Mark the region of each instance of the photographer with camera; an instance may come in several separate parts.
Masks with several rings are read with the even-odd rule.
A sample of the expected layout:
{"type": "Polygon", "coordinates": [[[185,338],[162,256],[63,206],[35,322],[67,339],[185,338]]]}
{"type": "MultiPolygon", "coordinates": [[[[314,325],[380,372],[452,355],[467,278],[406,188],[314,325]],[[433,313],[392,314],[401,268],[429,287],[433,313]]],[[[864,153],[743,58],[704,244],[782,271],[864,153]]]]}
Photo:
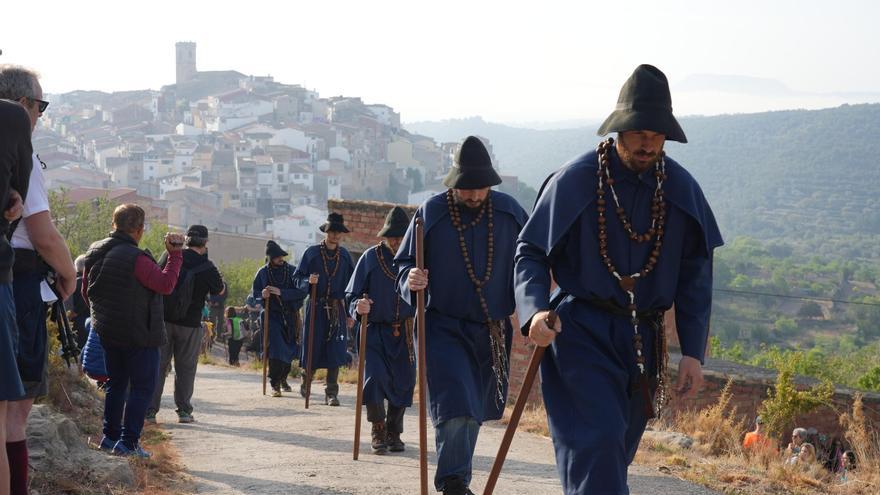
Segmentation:
{"type": "MultiPolygon", "coordinates": [[[[28,482],[28,454],[26,438],[27,419],[35,398],[48,394],[48,339],[46,321],[47,311],[41,293],[41,286],[50,270],[55,272],[56,289],[61,297],[65,298],[75,290],[75,272],[71,256],[65,241],[53,224],[43,174],[43,165],[33,153],[28,189],[23,203],[22,218],[9,241],[15,251],[13,286],[18,332],[17,365],[26,392],[22,399],[9,402],[6,423],[6,448],[10,466],[12,494],[26,494],[28,482]]],[[[0,65],[0,98],[18,101],[30,115],[31,133],[49,104],[45,99],[36,73],[26,68],[9,65],[0,65]]]]}
{"type": "Polygon", "coordinates": [[[137,247],[144,234],[145,212],[136,204],[124,204],[115,209],[113,215],[113,231],[108,238],[93,243],[87,252],[84,272],[83,297],[91,306],[92,324],[103,344],[109,381],[106,390],[102,450],[145,458],[151,456],[138,445],[146,411],[157,383],[159,367],[160,347],[167,342],[163,313],[163,296],[171,293],[175,287],[182,263],[183,235],[173,233],[165,234],[165,245],[168,255],[168,262],[161,268],[150,255],[137,247]]]}

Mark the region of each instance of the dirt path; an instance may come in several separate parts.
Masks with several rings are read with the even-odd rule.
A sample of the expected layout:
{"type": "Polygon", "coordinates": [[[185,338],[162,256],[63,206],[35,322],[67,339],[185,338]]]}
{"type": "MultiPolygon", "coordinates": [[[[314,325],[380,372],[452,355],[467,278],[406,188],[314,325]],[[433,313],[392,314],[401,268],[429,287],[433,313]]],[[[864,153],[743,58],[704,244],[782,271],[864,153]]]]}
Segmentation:
{"type": "MultiPolygon", "coordinates": [[[[314,399],[307,410],[298,394],[286,394],[282,399],[261,396],[260,375],[254,372],[200,364],[193,399],[195,424],[177,424],[171,393],[174,380],[168,379],[158,420],[170,433],[198,493],[211,494],[418,494],[417,408],[408,409],[402,438],[407,445],[406,453],[373,456],[369,447],[370,426],[363,414],[360,461],[353,461],[351,457],[354,422],[355,387],[343,384],[340,393],[341,407],[323,406],[323,384],[316,381],[314,399]]],[[[500,494],[529,494],[562,493],[555,470],[552,445],[549,439],[521,432],[515,439],[496,490],[500,494]]],[[[634,466],[629,470],[632,494],[713,494],[707,490],[661,474],[651,468],[634,466]]],[[[503,433],[501,425],[491,423],[482,428],[476,450],[473,489],[477,494],[482,488],[503,433]]],[[[435,462],[433,431],[429,424],[429,476],[433,477],[435,462]]],[[[299,384],[292,380],[295,390],[299,384]]]]}

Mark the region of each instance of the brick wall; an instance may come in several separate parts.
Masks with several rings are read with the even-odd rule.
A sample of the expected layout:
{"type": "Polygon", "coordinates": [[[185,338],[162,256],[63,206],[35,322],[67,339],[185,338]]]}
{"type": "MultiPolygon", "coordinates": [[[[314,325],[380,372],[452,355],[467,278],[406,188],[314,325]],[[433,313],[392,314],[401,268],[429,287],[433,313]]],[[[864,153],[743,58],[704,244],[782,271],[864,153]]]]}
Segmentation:
{"type": "MultiPolygon", "coordinates": [[[[350,251],[355,261],[366,249],[377,244],[381,240],[375,235],[383,228],[385,216],[396,204],[383,202],[329,199],[328,204],[328,211],[342,214],[347,228],[351,231],[343,241],[343,245],[350,251]]],[[[411,218],[417,206],[405,205],[399,205],[405,209],[411,218]]]]}

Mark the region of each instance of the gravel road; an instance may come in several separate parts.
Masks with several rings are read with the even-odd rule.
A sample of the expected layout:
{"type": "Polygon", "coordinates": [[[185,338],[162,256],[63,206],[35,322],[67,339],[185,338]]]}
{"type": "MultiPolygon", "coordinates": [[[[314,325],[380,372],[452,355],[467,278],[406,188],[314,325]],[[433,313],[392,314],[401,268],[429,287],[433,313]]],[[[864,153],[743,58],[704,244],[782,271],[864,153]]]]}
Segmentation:
{"type": "MultiPolygon", "coordinates": [[[[408,409],[402,438],[407,445],[406,452],[379,456],[371,454],[369,444],[370,427],[364,411],[359,461],[352,461],[355,386],[342,384],[340,393],[341,407],[323,406],[323,384],[317,381],[309,410],[304,409],[304,400],[292,392],[279,399],[261,395],[261,375],[251,371],[202,364],[198,370],[193,401],[196,423],[178,425],[171,394],[174,380],[168,379],[158,420],[172,436],[172,441],[193,481],[197,493],[222,495],[235,494],[414,494],[419,488],[417,408],[408,409]]],[[[552,445],[549,439],[526,433],[517,433],[496,490],[498,494],[526,495],[561,493],[555,469],[552,445]]],[[[714,492],[659,473],[655,468],[631,466],[629,478],[632,495],[677,494],[710,495],[714,492]]],[[[493,422],[485,424],[481,431],[474,460],[474,478],[470,487],[477,493],[482,489],[504,431],[501,425],[493,422]]],[[[428,422],[429,476],[433,477],[435,462],[433,430],[428,422]]],[[[295,391],[299,383],[292,381],[295,391]]]]}

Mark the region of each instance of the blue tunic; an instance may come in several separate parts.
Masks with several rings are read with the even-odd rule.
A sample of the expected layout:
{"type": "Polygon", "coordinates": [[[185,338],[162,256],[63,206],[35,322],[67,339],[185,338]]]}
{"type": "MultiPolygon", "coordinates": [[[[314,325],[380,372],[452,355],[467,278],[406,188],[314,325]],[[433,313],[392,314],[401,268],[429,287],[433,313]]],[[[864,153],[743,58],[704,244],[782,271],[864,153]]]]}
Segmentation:
{"type": "MultiPolygon", "coordinates": [[[[428,199],[416,212],[396,257],[399,268],[398,282],[400,294],[415,307],[415,294],[409,290],[407,279],[409,270],[415,266],[415,218],[424,218],[424,235],[425,267],[430,273],[426,301],[426,363],[431,415],[434,425],[459,417],[470,417],[480,423],[501,417],[506,397],[507,376],[502,377],[504,385],[499,398],[496,386],[496,376],[492,369],[492,355],[486,319],[474,286],[468,276],[459,245],[459,236],[450,219],[445,192],[428,199]]],[[[504,320],[506,350],[509,357],[511,334],[509,318],[515,310],[513,268],[516,239],[528,215],[509,194],[491,191],[494,213],[494,257],[492,277],[483,290],[492,320],[504,320]]],[[[477,277],[483,278],[487,264],[488,218],[487,214],[477,225],[464,231],[465,243],[477,277]]],[[[476,213],[461,207],[462,222],[467,224],[475,219],[476,213]]]]}
{"type": "MultiPolygon", "coordinates": [[[[313,348],[313,369],[326,368],[335,368],[350,362],[350,357],[347,351],[347,312],[345,306],[345,288],[352,274],[354,266],[349,252],[343,247],[339,246],[339,267],[336,271],[336,263],[332,258],[328,260],[326,273],[321,254],[321,245],[316,245],[308,248],[304,253],[295,274],[296,286],[307,294],[310,292],[309,277],[312,273],[318,274],[316,315],[314,329],[316,339],[313,348]],[[324,306],[330,306],[331,317],[336,316],[336,321],[331,322],[328,316],[328,310],[324,306]],[[332,274],[335,270],[332,280],[328,280],[328,273],[332,274]],[[329,300],[326,294],[329,282],[329,300]]],[[[310,297],[305,308],[304,334],[301,351],[301,365],[304,369],[308,367],[307,353],[308,349],[311,305],[315,303],[310,297]]]]}
{"type": "Polygon", "coordinates": [[[396,278],[397,270],[393,263],[394,254],[386,246],[375,246],[368,249],[360,258],[346,290],[349,303],[350,316],[357,319],[361,316],[356,313],[356,303],[365,292],[373,302],[368,316],[367,343],[363,404],[380,403],[387,399],[392,406],[411,407],[415,380],[415,365],[411,360],[405,320],[413,317],[415,312],[411,306],[401,299],[396,290],[395,280],[388,277],[379,264],[378,256],[382,256],[386,267],[396,278]],[[394,335],[394,323],[400,324],[398,335],[394,335]]]}
{"type": "MultiPolygon", "coordinates": [[[[294,268],[286,262],[281,267],[272,267],[264,266],[256,273],[253,284],[252,293],[257,302],[265,307],[265,303],[262,298],[262,289],[269,285],[279,288],[281,292],[281,296],[271,296],[269,304],[269,358],[289,363],[298,356],[299,348],[296,337],[302,333],[299,311],[307,294],[295,285],[294,268]]],[[[266,318],[261,311],[261,319],[266,318]]]]}
{"type": "MultiPolygon", "coordinates": [[[[590,152],[575,159],[548,179],[518,242],[516,269],[516,297],[522,330],[526,334],[534,313],[551,308],[551,273],[559,288],[552,298],[563,328],[547,352],[541,368],[543,393],[557,458],[557,466],[566,494],[599,493],[627,493],[626,480],[627,465],[632,461],[647,420],[641,395],[634,387],[639,377],[633,346],[633,327],[628,318],[597,309],[595,302],[603,301],[626,307],[629,299],[602,262],[597,241],[598,217],[595,204],[597,184],[597,152],[590,152]]],[[[652,273],[638,281],[635,290],[638,311],[663,311],[675,304],[677,329],[683,354],[703,361],[707,338],[712,291],[712,253],[722,242],[714,217],[697,183],[679,164],[666,157],[667,178],[663,186],[668,208],[660,257],[652,273]]],[[[656,184],[652,171],[637,175],[623,166],[613,150],[609,157],[611,175],[621,203],[637,232],[644,232],[651,226],[651,202],[656,184]]],[[[644,267],[654,243],[632,243],[614,214],[607,216],[608,254],[620,274],[629,275],[644,267]]],[[[656,371],[655,327],[640,323],[647,369],[656,371]]]]}

